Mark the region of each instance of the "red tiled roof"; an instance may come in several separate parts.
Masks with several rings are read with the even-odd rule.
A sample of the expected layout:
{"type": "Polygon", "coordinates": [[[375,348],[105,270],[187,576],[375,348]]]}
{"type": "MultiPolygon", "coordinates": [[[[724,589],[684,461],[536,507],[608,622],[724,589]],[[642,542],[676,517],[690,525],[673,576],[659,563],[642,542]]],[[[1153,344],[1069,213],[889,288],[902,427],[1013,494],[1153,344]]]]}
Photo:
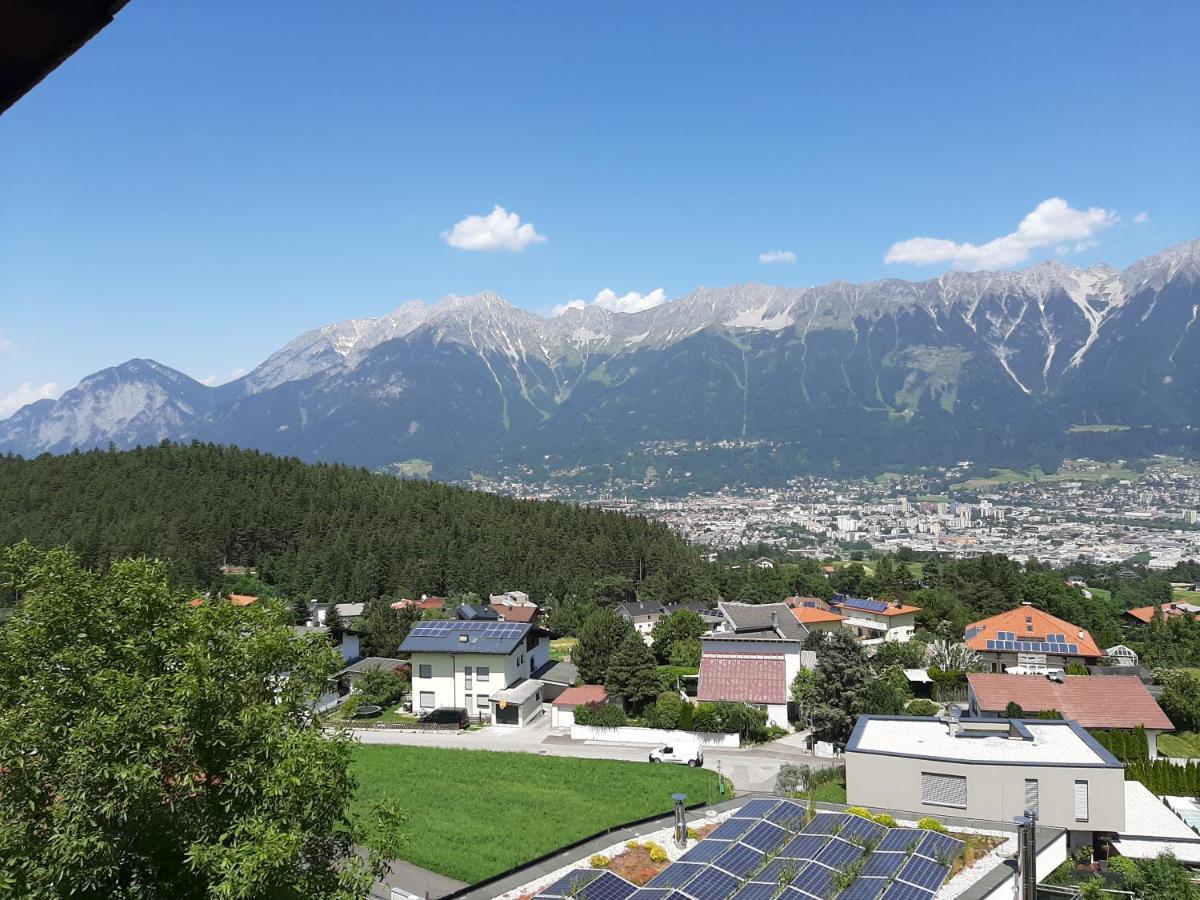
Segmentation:
{"type": "MultiPolygon", "coordinates": [[[[1187,608],[1190,604],[1183,602],[1168,602],[1162,604],[1162,618],[1191,615],[1187,608]]],[[[1147,606],[1128,610],[1127,614],[1144,623],[1149,623],[1155,617],[1155,606],[1147,606]]]]}
{"type": "Polygon", "coordinates": [[[817,608],[800,606],[792,608],[792,613],[796,620],[802,624],[836,623],[844,621],[844,617],[836,613],[817,608]]]}
{"type": "Polygon", "coordinates": [[[510,622],[525,623],[535,621],[538,611],[538,606],[508,606],[500,604],[492,604],[490,608],[498,614],[501,620],[510,622]]]}
{"type": "Polygon", "coordinates": [[[966,633],[976,632],[969,638],[964,640],[965,645],[977,651],[988,652],[987,640],[997,640],[997,631],[1014,632],[1016,640],[1035,641],[1045,641],[1048,634],[1058,633],[1065,634],[1068,644],[1078,644],[1079,657],[1100,657],[1105,655],[1088,632],[1078,626],[1031,606],[1022,605],[1014,609],[971,624],[966,633]]]}
{"type": "Polygon", "coordinates": [[[1114,728],[1131,729],[1139,725],[1156,730],[1173,730],[1173,725],[1140,680],[1132,676],[1067,676],[1062,684],[1040,676],[974,673],[968,675],[969,688],[981,711],[1001,713],[1010,701],[1015,701],[1029,716],[1045,710],[1058,710],[1066,719],[1073,719],[1086,728],[1114,728]]]}
{"type": "Polygon", "coordinates": [[[562,707],[584,705],[595,703],[604,703],[607,699],[606,689],[601,685],[583,685],[568,688],[564,691],[554,700],[552,705],[562,707]]]}
{"type": "Polygon", "coordinates": [[[229,599],[234,605],[241,606],[249,606],[257,601],[257,596],[248,595],[230,594],[229,599]]]}
{"type": "Polygon", "coordinates": [[[782,704],[787,702],[788,692],[785,660],[783,656],[766,656],[750,654],[717,654],[702,654],[697,698],[702,701],[732,701],[765,704],[782,704]]]}

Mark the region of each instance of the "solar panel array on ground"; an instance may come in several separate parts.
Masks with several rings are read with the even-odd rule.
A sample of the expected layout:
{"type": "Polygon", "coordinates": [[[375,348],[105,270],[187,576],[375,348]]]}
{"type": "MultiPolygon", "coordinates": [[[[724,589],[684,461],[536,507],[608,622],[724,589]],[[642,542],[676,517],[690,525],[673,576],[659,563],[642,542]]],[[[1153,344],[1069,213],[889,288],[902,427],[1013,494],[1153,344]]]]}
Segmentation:
{"type": "Polygon", "coordinates": [[[609,871],[588,868],[574,871],[540,892],[534,900],[791,900],[931,900],[944,881],[964,844],[948,835],[910,828],[889,828],[861,817],[840,813],[819,813],[806,825],[804,807],[791,801],[760,798],[750,801],[641,888],[609,871]]]}

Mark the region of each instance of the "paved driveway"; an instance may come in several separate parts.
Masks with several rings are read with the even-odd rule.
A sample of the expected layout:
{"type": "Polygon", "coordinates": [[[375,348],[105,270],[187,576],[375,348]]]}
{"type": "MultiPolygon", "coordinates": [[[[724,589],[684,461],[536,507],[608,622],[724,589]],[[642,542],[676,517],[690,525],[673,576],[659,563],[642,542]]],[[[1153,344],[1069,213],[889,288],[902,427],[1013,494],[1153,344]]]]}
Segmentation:
{"type": "MultiPolygon", "coordinates": [[[[519,752],[580,758],[613,759],[631,761],[646,761],[650,747],[646,745],[572,741],[564,730],[552,731],[548,713],[522,729],[494,726],[470,732],[414,732],[367,729],[352,730],[352,734],[363,743],[519,752]]],[[[722,749],[710,748],[705,751],[705,768],[718,769],[742,791],[771,791],[780,766],[787,762],[821,766],[833,765],[833,761],[807,755],[793,744],[777,741],[769,744],[741,749],[722,749]]]]}

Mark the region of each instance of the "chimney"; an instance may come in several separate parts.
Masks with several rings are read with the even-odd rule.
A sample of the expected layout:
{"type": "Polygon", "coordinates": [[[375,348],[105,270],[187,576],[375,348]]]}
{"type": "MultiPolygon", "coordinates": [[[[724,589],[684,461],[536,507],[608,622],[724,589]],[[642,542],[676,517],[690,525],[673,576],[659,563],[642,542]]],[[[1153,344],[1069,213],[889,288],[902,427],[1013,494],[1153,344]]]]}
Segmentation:
{"type": "Polygon", "coordinates": [[[779,616],[777,611],[771,611],[771,624],[773,629],[778,630],[779,624],[779,616]]]}

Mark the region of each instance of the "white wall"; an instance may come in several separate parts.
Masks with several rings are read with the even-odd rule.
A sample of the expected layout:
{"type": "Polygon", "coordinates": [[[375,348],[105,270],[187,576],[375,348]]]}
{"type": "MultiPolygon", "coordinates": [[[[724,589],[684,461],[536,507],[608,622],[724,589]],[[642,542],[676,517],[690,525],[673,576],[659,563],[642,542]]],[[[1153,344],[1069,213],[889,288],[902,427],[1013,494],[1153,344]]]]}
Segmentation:
{"type": "MultiPolygon", "coordinates": [[[[1035,869],[1039,883],[1045,878],[1058,866],[1068,858],[1067,833],[1063,832],[1050,844],[1037,854],[1035,869]]],[[[984,896],[981,900],[1018,900],[1020,888],[1017,875],[1014,873],[1009,879],[984,896]]]]}
{"type": "Polygon", "coordinates": [[[717,747],[734,748],[740,747],[740,734],[722,734],[646,728],[638,727],[606,727],[571,724],[571,740],[593,740],[643,744],[656,746],[677,743],[698,743],[707,747],[717,747]]]}

